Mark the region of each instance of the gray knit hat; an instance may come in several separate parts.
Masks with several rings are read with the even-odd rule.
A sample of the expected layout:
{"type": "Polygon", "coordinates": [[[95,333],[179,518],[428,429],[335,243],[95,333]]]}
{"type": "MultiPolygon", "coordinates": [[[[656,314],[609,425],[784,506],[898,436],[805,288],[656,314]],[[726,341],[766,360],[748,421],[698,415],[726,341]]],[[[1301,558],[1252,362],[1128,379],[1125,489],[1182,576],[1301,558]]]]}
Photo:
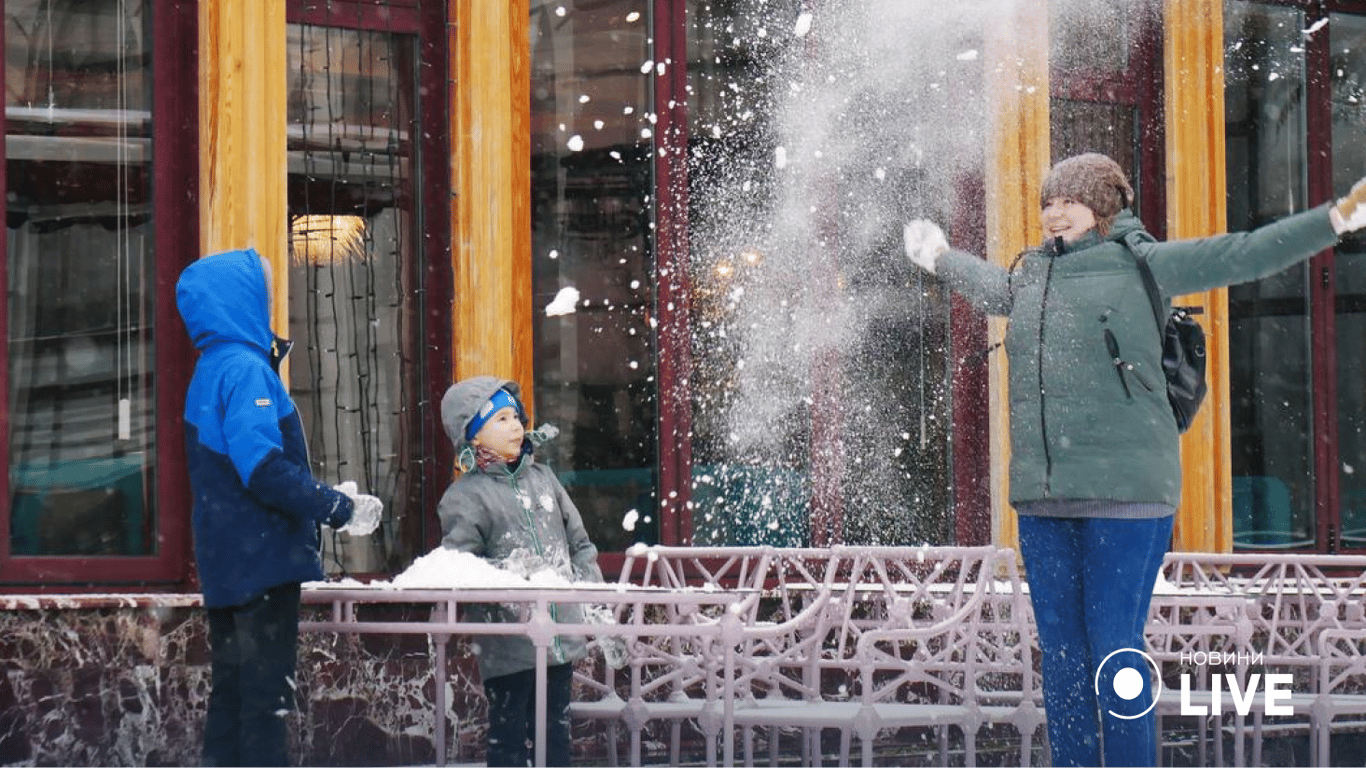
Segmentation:
{"type": "Polygon", "coordinates": [[[1041,206],[1056,197],[1068,197],[1088,207],[1096,215],[1098,231],[1107,235],[1114,219],[1120,211],[1132,205],[1134,193],[1123,171],[1117,163],[1106,155],[1095,153],[1087,153],[1065,159],[1055,164],[1046,177],[1041,190],[1041,206]]]}

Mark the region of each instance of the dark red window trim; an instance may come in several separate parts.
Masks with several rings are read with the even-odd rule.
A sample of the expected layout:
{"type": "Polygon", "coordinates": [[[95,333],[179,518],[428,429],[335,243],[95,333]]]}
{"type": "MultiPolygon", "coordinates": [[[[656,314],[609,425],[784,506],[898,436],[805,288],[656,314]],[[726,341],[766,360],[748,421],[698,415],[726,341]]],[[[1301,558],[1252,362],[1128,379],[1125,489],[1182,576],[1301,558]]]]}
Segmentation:
{"type": "Polygon", "coordinates": [[[341,28],[418,34],[434,6],[442,12],[444,25],[444,3],[427,3],[425,8],[419,8],[419,0],[289,0],[286,10],[286,22],[341,28]]]}
{"type": "Polygon", "coordinates": [[[654,186],[656,226],[656,282],[658,414],[659,512],[660,544],[691,544],[693,530],[690,506],[691,476],[691,409],[690,284],[688,260],[688,174],[686,165],[688,133],[687,64],[687,28],[685,0],[654,0],[654,60],[667,63],[664,74],[654,78],[653,106],[657,117],[656,134],[660,142],[654,155],[654,186]]]}
{"type": "MultiPolygon", "coordinates": [[[[1314,505],[1317,551],[1331,553],[1338,549],[1337,532],[1341,525],[1338,461],[1336,329],[1335,295],[1335,251],[1331,248],[1316,255],[1306,264],[1310,307],[1311,402],[1314,505]]],[[[1304,42],[1306,82],[1305,107],[1308,177],[1307,194],[1309,207],[1318,205],[1332,198],[1331,117],[1331,94],[1329,34],[1310,35],[1304,42]]],[[[1305,9],[1307,29],[1326,17],[1328,12],[1310,7],[1305,9]]]]}
{"type": "MultiPolygon", "coordinates": [[[[950,470],[956,546],[977,546],[991,542],[991,496],[989,371],[993,355],[1003,355],[1003,350],[987,352],[992,342],[988,336],[985,316],[955,293],[950,299],[949,325],[951,376],[951,429],[950,470]]],[[[971,253],[986,253],[985,191],[982,176],[976,175],[957,184],[958,203],[954,206],[956,218],[950,230],[962,237],[953,244],[971,253]]]]}
{"type": "Polygon", "coordinates": [[[421,479],[412,486],[418,498],[410,498],[410,508],[420,510],[421,515],[410,515],[398,537],[407,551],[422,552],[438,545],[442,534],[435,510],[441,495],[454,476],[455,450],[440,424],[439,404],[454,372],[452,315],[454,304],[451,217],[451,172],[449,160],[451,149],[449,56],[451,41],[445,2],[427,2],[422,6],[419,42],[419,118],[421,127],[418,231],[420,235],[421,264],[410,265],[415,286],[421,286],[423,360],[419,363],[425,374],[420,433],[424,465],[421,479]]]}

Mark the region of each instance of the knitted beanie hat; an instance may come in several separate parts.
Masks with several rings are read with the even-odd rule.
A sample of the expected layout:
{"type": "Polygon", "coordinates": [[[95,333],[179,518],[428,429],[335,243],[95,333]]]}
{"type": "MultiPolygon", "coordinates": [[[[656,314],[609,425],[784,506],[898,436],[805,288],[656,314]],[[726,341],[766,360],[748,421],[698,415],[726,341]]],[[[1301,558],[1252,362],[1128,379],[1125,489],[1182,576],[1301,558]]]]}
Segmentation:
{"type": "Polygon", "coordinates": [[[1097,218],[1097,227],[1103,234],[1108,232],[1115,216],[1133,203],[1133,191],[1123,171],[1117,163],[1106,155],[1095,153],[1087,153],[1065,159],[1055,164],[1046,177],[1041,190],[1041,206],[1056,197],[1067,197],[1088,207],[1097,218]]]}

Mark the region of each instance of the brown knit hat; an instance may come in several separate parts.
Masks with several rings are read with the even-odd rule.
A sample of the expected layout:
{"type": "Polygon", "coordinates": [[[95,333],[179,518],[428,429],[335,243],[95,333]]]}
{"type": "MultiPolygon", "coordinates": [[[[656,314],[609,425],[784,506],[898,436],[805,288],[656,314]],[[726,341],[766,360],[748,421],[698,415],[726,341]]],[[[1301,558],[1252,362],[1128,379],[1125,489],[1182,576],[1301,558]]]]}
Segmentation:
{"type": "Polygon", "coordinates": [[[1097,153],[1086,153],[1062,160],[1054,165],[1045,179],[1041,193],[1041,206],[1056,197],[1068,197],[1090,208],[1097,220],[1097,229],[1103,234],[1107,234],[1114,219],[1120,211],[1133,203],[1133,191],[1121,167],[1108,156],[1097,153]]]}

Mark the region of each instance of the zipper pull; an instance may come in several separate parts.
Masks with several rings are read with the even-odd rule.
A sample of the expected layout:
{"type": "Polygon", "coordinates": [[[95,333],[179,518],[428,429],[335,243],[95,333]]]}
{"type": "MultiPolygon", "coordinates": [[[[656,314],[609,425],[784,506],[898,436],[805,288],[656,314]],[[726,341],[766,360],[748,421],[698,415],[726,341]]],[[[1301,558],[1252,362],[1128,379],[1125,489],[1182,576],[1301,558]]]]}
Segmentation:
{"type": "Polygon", "coordinates": [[[1104,335],[1107,349],[1111,357],[1112,364],[1114,365],[1127,398],[1132,399],[1132,394],[1128,385],[1126,377],[1124,375],[1124,370],[1127,364],[1120,358],[1117,341],[1111,330],[1107,328],[1104,331],[1104,335]]]}

